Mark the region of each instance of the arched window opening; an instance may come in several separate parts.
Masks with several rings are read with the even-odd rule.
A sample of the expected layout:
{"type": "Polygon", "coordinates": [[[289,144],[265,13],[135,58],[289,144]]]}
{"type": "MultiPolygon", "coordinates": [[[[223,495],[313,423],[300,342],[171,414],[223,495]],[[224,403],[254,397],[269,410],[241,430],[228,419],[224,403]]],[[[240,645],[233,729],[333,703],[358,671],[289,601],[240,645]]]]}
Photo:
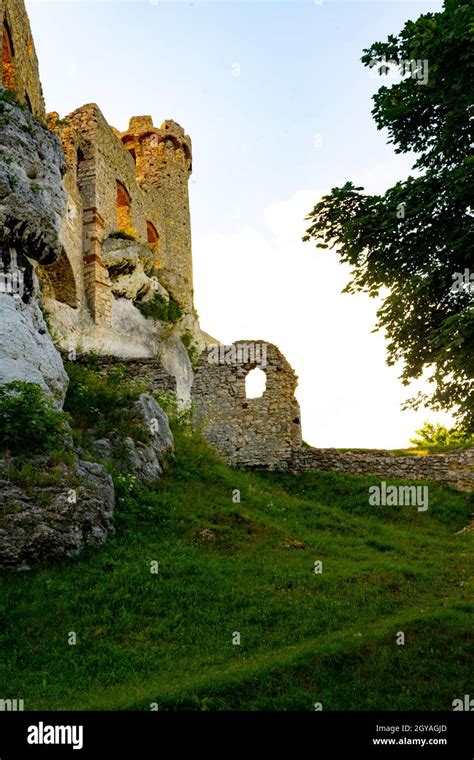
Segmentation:
{"type": "Polygon", "coordinates": [[[24,99],[27,107],[31,114],[32,112],[33,114],[33,110],[30,98],[27,92],[25,92],[24,99]]]}
{"type": "Polygon", "coordinates": [[[117,211],[118,229],[122,231],[127,231],[132,227],[131,212],[131,200],[128,192],[124,185],[117,181],[117,186],[116,201],[117,211]]]}
{"type": "Polygon", "coordinates": [[[249,399],[262,397],[266,388],[267,377],[265,372],[258,368],[255,368],[248,373],[245,380],[246,398],[249,399]]]}
{"type": "Polygon", "coordinates": [[[2,83],[7,90],[14,90],[15,82],[14,59],[15,55],[14,48],[10,29],[7,21],[4,17],[3,26],[2,51],[2,83]]]}

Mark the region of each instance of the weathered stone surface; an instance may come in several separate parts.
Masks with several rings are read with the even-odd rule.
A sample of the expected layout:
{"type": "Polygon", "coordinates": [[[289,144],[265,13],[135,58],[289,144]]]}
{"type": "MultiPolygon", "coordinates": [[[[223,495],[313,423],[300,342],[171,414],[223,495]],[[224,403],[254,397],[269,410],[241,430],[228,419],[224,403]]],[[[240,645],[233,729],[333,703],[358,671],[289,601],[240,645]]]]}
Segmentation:
{"type": "Polygon", "coordinates": [[[62,406],[67,388],[68,378],[63,366],[60,355],[53,344],[38,304],[34,302],[27,304],[6,294],[0,294],[0,384],[5,384],[15,380],[36,383],[53,396],[58,406],[62,406]]]}
{"type": "Polygon", "coordinates": [[[122,456],[121,466],[130,474],[134,475],[139,483],[150,484],[157,481],[163,476],[165,465],[165,453],[172,452],[174,445],[174,440],[166,414],[152,397],[147,394],[141,394],[134,406],[137,420],[151,435],[147,442],[137,441],[130,437],[123,440],[113,436],[95,441],[95,447],[98,458],[107,459],[114,456],[114,452],[118,449],[122,452],[125,444],[126,454],[122,456]]]}
{"type": "Polygon", "coordinates": [[[139,398],[135,403],[134,408],[137,414],[141,419],[146,427],[151,430],[154,438],[154,444],[158,452],[163,451],[174,446],[174,440],[167,416],[160,406],[152,397],[147,394],[141,394],[139,398]]]}
{"type": "Polygon", "coordinates": [[[179,404],[183,408],[190,404],[191,396],[191,388],[193,383],[194,377],[192,366],[187,351],[178,334],[172,334],[165,340],[161,344],[158,351],[159,360],[165,371],[175,379],[176,387],[176,392],[179,404]]]}
{"type": "Polygon", "coordinates": [[[45,112],[43,95],[39,75],[37,58],[28,18],[23,0],[0,0],[0,32],[2,39],[2,80],[7,89],[14,92],[19,100],[23,103],[37,116],[43,117],[45,112]]]}
{"type": "Polygon", "coordinates": [[[151,433],[151,443],[133,441],[130,437],[125,441],[129,450],[130,462],[130,469],[141,483],[154,483],[162,477],[164,469],[164,454],[173,449],[174,440],[166,414],[152,397],[146,394],[141,394],[134,406],[137,416],[142,423],[151,433]]]}
{"type": "Polygon", "coordinates": [[[294,472],[313,471],[317,470],[343,472],[355,474],[371,474],[386,478],[419,481],[436,481],[460,491],[470,492],[474,490],[474,448],[464,449],[446,453],[432,454],[424,456],[395,456],[391,452],[380,450],[339,451],[335,449],[302,448],[294,448],[286,468],[294,472]]]}
{"type": "Polygon", "coordinates": [[[0,102],[0,111],[2,118],[2,127],[0,131],[0,243],[43,264],[50,264],[57,260],[62,252],[60,234],[63,218],[66,212],[66,194],[61,180],[67,167],[58,138],[34,119],[28,111],[21,109],[18,105],[0,102]]]}
{"type": "Polygon", "coordinates": [[[5,123],[0,132],[0,384],[18,380],[37,383],[53,395],[58,404],[62,404],[67,386],[67,378],[59,355],[53,344],[38,304],[39,288],[31,261],[52,262],[61,255],[62,249],[59,237],[62,216],[66,207],[66,198],[61,179],[65,166],[62,150],[56,137],[36,122],[28,112],[16,105],[0,103],[5,123]]]}
{"type": "Polygon", "coordinates": [[[197,365],[192,392],[192,400],[195,405],[197,426],[202,427],[204,436],[232,466],[254,467],[263,466],[275,469],[285,468],[293,448],[301,444],[301,426],[299,405],[294,396],[297,383],[297,377],[286,359],[274,345],[260,341],[238,341],[232,346],[213,346],[203,352],[197,365]],[[257,366],[266,373],[266,390],[260,398],[247,398],[245,384],[247,374],[257,366]]]}
{"type": "MultiPolygon", "coordinates": [[[[112,521],[114,506],[114,489],[112,479],[99,464],[77,460],[75,467],[65,469],[58,485],[33,487],[27,490],[9,481],[9,464],[0,459],[0,567],[16,569],[33,566],[48,559],[75,556],[88,545],[101,545],[113,531],[112,521]]],[[[31,462],[43,473],[49,467],[46,460],[39,458],[31,462]]]]}
{"type": "Polygon", "coordinates": [[[113,452],[113,448],[110,439],[105,438],[94,440],[94,447],[96,451],[99,458],[105,460],[111,457],[113,452]]]}
{"type": "MultiPolygon", "coordinates": [[[[174,377],[165,371],[163,367],[158,360],[149,358],[128,359],[126,362],[119,358],[114,356],[99,356],[95,358],[95,364],[102,375],[105,376],[112,370],[117,367],[122,366],[126,367],[127,378],[133,382],[145,384],[150,392],[160,391],[168,393],[176,393],[176,381],[174,377]]],[[[87,362],[87,355],[79,355],[76,360],[80,362],[84,361],[87,362]]]]}
{"type": "Polygon", "coordinates": [[[117,238],[108,238],[102,245],[102,260],[108,271],[112,284],[112,291],[115,296],[126,298],[132,301],[141,300],[146,300],[153,297],[156,292],[169,301],[169,296],[154,273],[154,255],[150,248],[136,241],[125,240],[117,238]]]}
{"type": "Polygon", "coordinates": [[[107,237],[102,244],[102,260],[110,272],[129,272],[134,271],[140,264],[143,271],[150,273],[154,267],[154,254],[150,248],[137,241],[113,237],[107,237]]]}

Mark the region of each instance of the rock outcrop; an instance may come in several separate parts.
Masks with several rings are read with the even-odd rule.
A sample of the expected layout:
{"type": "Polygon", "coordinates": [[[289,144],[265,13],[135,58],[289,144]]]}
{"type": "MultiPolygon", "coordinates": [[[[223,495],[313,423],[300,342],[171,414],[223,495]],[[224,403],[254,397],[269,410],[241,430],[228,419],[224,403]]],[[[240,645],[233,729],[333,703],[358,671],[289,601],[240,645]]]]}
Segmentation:
{"type": "Polygon", "coordinates": [[[63,219],[66,213],[66,195],[62,180],[67,167],[58,138],[39,122],[25,109],[14,103],[0,101],[0,114],[3,122],[0,131],[0,240],[2,244],[42,264],[50,264],[57,260],[62,252],[60,233],[63,219]]]}
{"type": "Polygon", "coordinates": [[[3,120],[0,136],[0,384],[16,380],[38,383],[54,397],[58,405],[62,405],[67,385],[67,378],[59,354],[54,346],[39,306],[40,291],[32,262],[49,264],[61,257],[62,249],[59,236],[63,217],[66,212],[66,196],[62,183],[62,176],[66,168],[59,140],[18,104],[0,101],[0,110],[3,120]]]}
{"type": "Polygon", "coordinates": [[[173,451],[174,443],[174,438],[170,428],[167,416],[156,401],[147,394],[141,394],[134,406],[137,420],[149,434],[146,442],[127,437],[124,441],[113,438],[105,438],[95,441],[95,447],[98,457],[105,460],[111,458],[114,454],[114,449],[125,447],[124,464],[128,474],[133,474],[141,484],[150,484],[159,480],[164,472],[166,454],[173,451]]]}
{"type": "Polygon", "coordinates": [[[61,358],[52,341],[39,306],[35,299],[26,304],[20,299],[14,299],[11,295],[0,293],[0,384],[6,384],[15,380],[38,384],[52,395],[58,407],[62,406],[67,388],[68,380],[61,358]]]}
{"type": "MultiPolygon", "coordinates": [[[[45,560],[75,556],[87,546],[97,546],[103,543],[113,531],[112,520],[114,505],[114,489],[112,479],[99,464],[77,460],[73,467],[63,467],[63,472],[57,476],[51,471],[51,485],[19,485],[11,474],[16,465],[15,460],[0,460],[0,567],[19,570],[28,569],[45,560]]],[[[46,483],[50,464],[47,458],[37,458],[31,462],[43,476],[42,480],[46,483]]]]}
{"type": "MultiPolygon", "coordinates": [[[[57,407],[61,408],[64,401],[68,380],[59,352],[55,348],[40,306],[41,295],[35,268],[38,264],[45,270],[65,258],[60,236],[67,208],[66,195],[62,180],[66,167],[60,140],[23,108],[5,98],[0,101],[2,124],[0,132],[0,385],[16,380],[37,384],[52,396],[57,407]]],[[[0,566],[15,568],[29,567],[45,559],[75,555],[87,545],[103,543],[111,532],[114,503],[114,489],[112,479],[101,465],[75,460],[75,464],[58,472],[46,456],[30,458],[30,473],[34,473],[33,483],[21,476],[24,463],[0,459],[0,566]],[[16,472],[17,478],[10,478],[10,471],[16,472]]],[[[73,446],[67,434],[63,443],[65,448],[73,446]]]]}
{"type": "Polygon", "coordinates": [[[112,291],[114,296],[128,299],[132,301],[142,300],[151,298],[157,292],[169,302],[169,295],[165,289],[159,282],[154,265],[154,255],[150,248],[136,241],[110,237],[102,245],[102,260],[108,271],[112,284],[112,291]]]}

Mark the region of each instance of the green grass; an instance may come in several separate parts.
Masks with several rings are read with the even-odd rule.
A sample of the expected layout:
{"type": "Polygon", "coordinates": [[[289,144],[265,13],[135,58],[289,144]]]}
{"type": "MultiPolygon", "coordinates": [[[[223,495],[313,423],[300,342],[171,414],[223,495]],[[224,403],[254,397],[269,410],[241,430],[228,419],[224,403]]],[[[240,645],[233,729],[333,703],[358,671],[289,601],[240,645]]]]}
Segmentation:
{"type": "Polygon", "coordinates": [[[153,489],[138,488],[124,479],[117,483],[120,499],[116,512],[116,536],[100,549],[26,573],[0,575],[0,696],[26,699],[25,709],[150,709],[151,702],[163,709],[312,710],[315,702],[322,702],[324,709],[451,710],[452,700],[469,692],[468,663],[472,652],[469,615],[469,559],[472,549],[472,533],[455,534],[471,520],[472,502],[468,496],[431,485],[429,512],[421,513],[410,507],[368,507],[367,492],[373,478],[326,473],[291,476],[241,473],[224,466],[199,440],[177,430],[177,458],[171,464],[166,478],[153,489]],[[397,631],[405,631],[406,646],[395,644],[397,631]],[[67,645],[68,632],[77,632],[77,646],[67,645]],[[314,561],[323,561],[323,574],[314,574],[314,561]],[[158,575],[149,573],[152,560],[160,562],[158,575]],[[241,633],[241,646],[232,645],[232,634],[241,633]],[[235,488],[241,491],[241,504],[232,501],[235,488]]]}

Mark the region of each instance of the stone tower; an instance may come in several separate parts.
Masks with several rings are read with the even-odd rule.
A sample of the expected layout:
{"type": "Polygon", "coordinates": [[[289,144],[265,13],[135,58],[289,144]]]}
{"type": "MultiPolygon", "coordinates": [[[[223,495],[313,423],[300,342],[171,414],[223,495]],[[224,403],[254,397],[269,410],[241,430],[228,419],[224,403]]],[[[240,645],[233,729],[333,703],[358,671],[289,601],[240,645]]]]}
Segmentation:
{"type": "Polygon", "coordinates": [[[192,168],[192,151],[190,138],[178,124],[171,120],[164,121],[161,128],[155,128],[151,116],[139,116],[130,118],[129,129],[119,136],[135,162],[137,180],[143,187],[147,183],[155,187],[162,199],[162,227],[166,239],[160,248],[163,252],[161,260],[161,281],[187,313],[193,310],[193,281],[190,212],[189,206],[188,183],[192,168]]]}

